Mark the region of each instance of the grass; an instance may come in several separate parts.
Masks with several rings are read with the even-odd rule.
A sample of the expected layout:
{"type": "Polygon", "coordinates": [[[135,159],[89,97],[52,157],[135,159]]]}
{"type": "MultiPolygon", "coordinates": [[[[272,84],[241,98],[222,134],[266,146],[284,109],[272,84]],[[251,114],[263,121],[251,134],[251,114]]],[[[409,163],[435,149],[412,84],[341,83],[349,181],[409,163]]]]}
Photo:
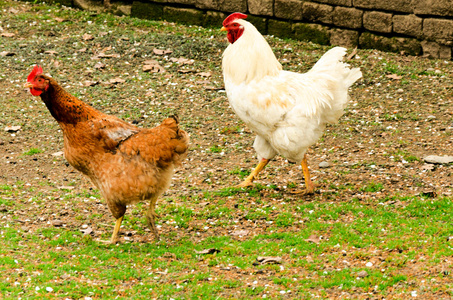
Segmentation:
{"type": "MultiPolygon", "coordinates": [[[[453,248],[446,241],[453,233],[453,229],[447,225],[453,212],[451,200],[446,198],[432,199],[416,197],[400,198],[406,205],[402,209],[391,205],[370,206],[359,201],[332,203],[299,203],[296,210],[290,207],[277,210],[269,206],[263,210],[261,206],[249,207],[244,219],[252,222],[263,218],[269,224],[262,233],[243,240],[237,240],[230,236],[212,235],[197,242],[187,237],[187,228],[207,218],[218,221],[208,223],[209,231],[214,231],[230,224],[232,211],[227,212],[221,204],[205,209],[210,215],[194,211],[190,202],[182,206],[166,205],[162,223],[173,219],[174,230],[185,231],[185,235],[169,239],[171,232],[158,243],[124,243],[116,245],[103,245],[82,234],[79,230],[44,226],[32,232],[23,231],[15,222],[5,222],[1,232],[1,239],[9,242],[0,245],[0,271],[8,276],[0,285],[0,294],[7,298],[27,297],[27,299],[102,297],[159,297],[184,298],[189,295],[193,298],[210,298],[213,294],[222,295],[224,289],[234,289],[241,297],[260,297],[271,290],[288,293],[301,296],[311,289],[327,290],[338,287],[347,292],[377,288],[384,295],[391,289],[397,289],[407,284],[409,275],[401,272],[410,266],[411,261],[423,256],[425,266],[435,265],[441,260],[453,256],[453,248]],[[285,262],[282,266],[274,265],[253,266],[253,263],[258,256],[281,256],[285,262]],[[373,268],[364,266],[378,252],[383,262],[373,268]],[[215,254],[201,255],[194,252],[214,247],[220,251],[215,254]],[[313,233],[323,237],[318,245],[305,240],[313,233]],[[365,269],[368,275],[364,278],[358,278],[356,273],[365,269]],[[254,285],[253,281],[265,281],[265,285],[254,285]],[[353,267],[340,261],[355,262],[353,267]],[[235,278],[238,273],[245,277],[241,280],[235,278]],[[264,272],[266,278],[258,276],[264,272]]],[[[226,191],[213,196],[212,201],[220,204],[226,191]]],[[[372,192],[382,187],[371,182],[366,188],[372,192]]],[[[2,195],[10,189],[2,186],[2,195]]]]}

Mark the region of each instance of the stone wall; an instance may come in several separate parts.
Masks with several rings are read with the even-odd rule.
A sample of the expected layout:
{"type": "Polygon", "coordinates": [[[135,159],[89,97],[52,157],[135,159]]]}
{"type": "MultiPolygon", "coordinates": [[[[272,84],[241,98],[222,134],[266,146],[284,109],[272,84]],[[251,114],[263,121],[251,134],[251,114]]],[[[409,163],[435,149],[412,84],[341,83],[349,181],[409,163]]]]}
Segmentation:
{"type": "MultiPolygon", "coordinates": [[[[311,41],[322,44],[364,48],[371,48],[415,55],[423,55],[434,58],[452,59],[453,35],[453,0],[447,0],[283,0],[134,0],[130,6],[130,15],[134,17],[172,21],[198,25],[220,27],[224,18],[231,12],[243,12],[249,15],[248,20],[254,24],[262,34],[268,34],[286,38],[292,38],[311,41]]],[[[73,0],[76,6],[83,7],[83,1],[93,0],[73,0]]],[[[114,0],[111,6],[115,6],[114,0]]]]}

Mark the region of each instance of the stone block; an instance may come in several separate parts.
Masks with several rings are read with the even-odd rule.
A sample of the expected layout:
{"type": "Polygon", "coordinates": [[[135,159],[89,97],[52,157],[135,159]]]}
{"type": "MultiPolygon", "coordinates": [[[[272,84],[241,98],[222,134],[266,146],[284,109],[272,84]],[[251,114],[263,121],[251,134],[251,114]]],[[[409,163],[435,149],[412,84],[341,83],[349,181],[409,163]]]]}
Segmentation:
{"type": "Polygon", "coordinates": [[[131,11],[131,16],[134,17],[145,19],[154,20],[161,20],[163,15],[163,5],[155,3],[148,3],[137,1],[133,1],[131,11]]]}
{"type": "Polygon", "coordinates": [[[422,40],[421,44],[423,51],[423,55],[429,58],[449,59],[448,60],[452,59],[452,48],[448,46],[441,45],[435,42],[423,41],[422,40]]]}
{"type": "Polygon", "coordinates": [[[340,27],[352,28],[353,29],[358,29],[362,27],[363,20],[363,11],[358,9],[352,8],[340,7],[336,7],[333,12],[333,24],[334,24],[340,27]]]}
{"type": "Polygon", "coordinates": [[[359,35],[358,31],[352,30],[337,29],[333,29],[330,33],[330,43],[331,45],[340,46],[351,48],[355,47],[358,45],[359,41],[359,35]]]}
{"type": "Polygon", "coordinates": [[[267,34],[272,35],[283,38],[293,38],[294,36],[292,29],[292,24],[289,22],[274,20],[270,19],[268,22],[268,29],[267,34]]]}
{"type": "Polygon", "coordinates": [[[247,4],[246,0],[196,0],[195,6],[198,8],[203,9],[214,10],[226,12],[240,12],[245,13],[247,10],[247,4]]]}
{"type": "Polygon", "coordinates": [[[418,15],[427,15],[444,16],[448,16],[453,17],[453,0],[413,0],[414,9],[414,13],[418,15]]]}
{"type": "Polygon", "coordinates": [[[420,18],[414,15],[394,15],[393,18],[393,31],[396,33],[402,34],[415,37],[420,37],[422,34],[422,18],[420,18]]]}
{"type": "Polygon", "coordinates": [[[321,3],[333,5],[346,6],[351,7],[353,3],[352,0],[312,0],[312,2],[316,2],[321,3]]]}
{"type": "Polygon", "coordinates": [[[354,6],[358,8],[362,8],[374,10],[379,10],[392,11],[409,13],[413,13],[413,9],[412,0],[354,0],[354,6]]]}
{"type": "Polygon", "coordinates": [[[269,16],[273,16],[274,14],[273,8],[274,2],[273,0],[247,0],[249,13],[254,15],[269,16]]]}
{"type": "Polygon", "coordinates": [[[267,34],[267,27],[268,22],[266,18],[265,18],[254,16],[249,15],[247,18],[247,20],[255,26],[260,33],[264,35],[267,34]]]}
{"type": "Polygon", "coordinates": [[[195,5],[197,0],[151,0],[154,2],[161,2],[172,3],[177,4],[190,5],[194,6],[195,5]]]}
{"type": "Polygon", "coordinates": [[[319,22],[328,24],[332,24],[333,18],[333,10],[334,10],[333,6],[322,4],[315,3],[311,2],[305,2],[303,5],[302,15],[304,19],[305,19],[312,22],[319,22]]]}
{"type": "Polygon", "coordinates": [[[204,19],[204,15],[202,11],[194,9],[173,7],[169,6],[165,6],[163,10],[163,18],[170,22],[176,22],[184,24],[197,25],[202,26],[204,19]]]}
{"type": "Polygon", "coordinates": [[[222,27],[222,23],[223,21],[227,16],[228,15],[221,12],[211,11],[207,11],[204,17],[203,24],[203,26],[207,27],[220,28],[222,27]]]}
{"type": "Polygon", "coordinates": [[[299,0],[275,0],[274,7],[274,13],[275,17],[288,20],[302,20],[302,9],[304,2],[305,1],[299,0]]]}
{"type": "Polygon", "coordinates": [[[370,49],[376,49],[389,52],[403,53],[411,55],[420,55],[422,51],[421,45],[419,41],[415,39],[411,38],[390,37],[386,37],[377,35],[367,32],[360,34],[359,40],[359,44],[361,48],[370,49]]]}
{"type": "Polygon", "coordinates": [[[76,6],[77,8],[75,1],[69,0],[46,0],[43,2],[50,4],[55,5],[53,4],[58,4],[63,5],[67,7],[71,7],[76,6]]]}
{"type": "Polygon", "coordinates": [[[392,31],[392,14],[388,13],[373,11],[369,11],[364,13],[363,18],[363,27],[368,30],[373,31],[385,33],[391,33],[392,31]]]}
{"type": "Polygon", "coordinates": [[[429,19],[424,19],[423,24],[423,34],[426,39],[431,40],[444,40],[453,41],[453,20],[441,19],[433,19],[427,18],[429,19]]]}
{"type": "Polygon", "coordinates": [[[328,27],[317,24],[311,24],[297,23],[293,25],[294,37],[299,40],[310,41],[317,44],[326,45],[330,45],[330,31],[328,27]]]}

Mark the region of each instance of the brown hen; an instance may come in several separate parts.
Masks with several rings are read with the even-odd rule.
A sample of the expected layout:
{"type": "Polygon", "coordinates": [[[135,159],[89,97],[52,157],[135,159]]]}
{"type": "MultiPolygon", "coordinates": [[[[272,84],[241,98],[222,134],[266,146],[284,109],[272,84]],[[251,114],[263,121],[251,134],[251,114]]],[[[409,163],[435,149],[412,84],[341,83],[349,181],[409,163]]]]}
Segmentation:
{"type": "Polygon", "coordinates": [[[146,215],[147,223],[158,240],[159,236],[155,224],[155,207],[157,198],[169,187],[174,170],[188,154],[189,137],[187,133],[179,128],[179,121],[177,116],[173,116],[164,120],[159,126],[149,129],[139,128],[116,117],[104,114],[78,99],[66,91],[52,78],[43,74],[41,67],[35,66],[28,77],[25,86],[29,88],[32,94],[41,98],[62,129],[64,138],[64,153],[67,160],[74,168],[88,176],[104,197],[112,214],[116,219],[116,224],[110,242],[115,243],[118,239],[118,234],[127,205],[146,200],[150,202],[146,215]]]}

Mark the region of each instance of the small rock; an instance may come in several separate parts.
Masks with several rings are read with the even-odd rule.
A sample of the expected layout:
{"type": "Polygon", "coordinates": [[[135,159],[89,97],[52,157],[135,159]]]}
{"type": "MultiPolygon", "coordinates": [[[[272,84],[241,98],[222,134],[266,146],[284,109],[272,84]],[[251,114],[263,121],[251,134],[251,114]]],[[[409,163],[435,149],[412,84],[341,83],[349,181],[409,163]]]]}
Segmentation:
{"type": "Polygon", "coordinates": [[[369,276],[368,272],[364,270],[360,271],[357,275],[359,278],[363,278],[369,276]]]}
{"type": "Polygon", "coordinates": [[[404,90],[400,88],[401,89],[399,89],[395,92],[400,93],[404,93],[404,90]]]}
{"type": "Polygon", "coordinates": [[[367,262],[366,265],[366,267],[372,267],[373,265],[373,263],[371,262],[367,262]]]}
{"type": "Polygon", "coordinates": [[[428,163],[435,164],[448,164],[453,162],[453,156],[445,156],[429,155],[424,158],[424,161],[428,163]]]}
{"type": "Polygon", "coordinates": [[[329,162],[325,161],[321,162],[319,164],[320,169],[321,168],[327,168],[331,166],[331,164],[329,162]]]}
{"type": "Polygon", "coordinates": [[[429,120],[434,119],[436,119],[436,116],[432,115],[431,115],[427,116],[428,121],[429,120]]]}
{"type": "Polygon", "coordinates": [[[245,236],[249,234],[249,231],[247,230],[238,230],[234,231],[230,234],[233,236],[245,236]]]}
{"type": "Polygon", "coordinates": [[[63,151],[59,151],[59,152],[52,153],[52,156],[59,157],[59,156],[63,156],[64,154],[64,152],[63,151]]]}
{"type": "Polygon", "coordinates": [[[51,221],[51,224],[56,227],[61,227],[64,223],[63,221],[59,220],[55,220],[51,221]]]}

